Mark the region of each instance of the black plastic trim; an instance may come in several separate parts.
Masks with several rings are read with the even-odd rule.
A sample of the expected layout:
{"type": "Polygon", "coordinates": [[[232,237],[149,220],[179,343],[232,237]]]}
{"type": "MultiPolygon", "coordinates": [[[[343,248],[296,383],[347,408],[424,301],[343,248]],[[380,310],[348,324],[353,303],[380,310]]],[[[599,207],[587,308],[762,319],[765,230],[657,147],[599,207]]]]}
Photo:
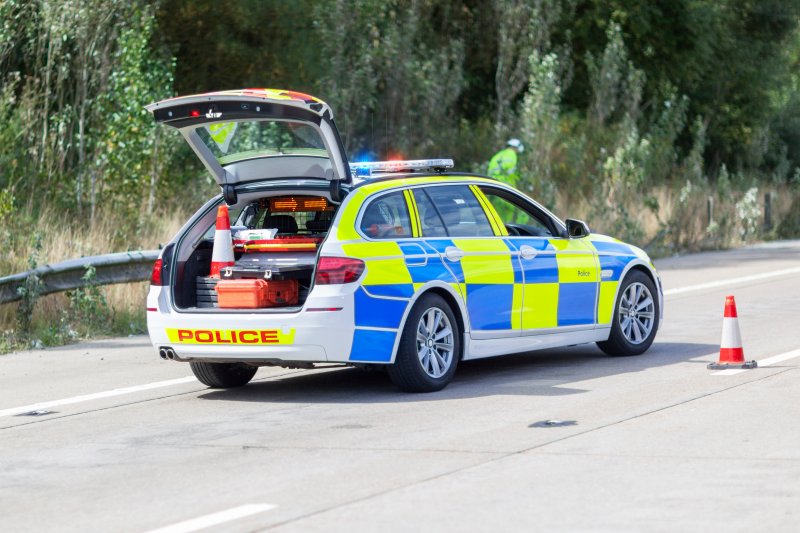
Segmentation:
{"type": "Polygon", "coordinates": [[[238,101],[213,101],[211,102],[199,102],[160,107],[153,110],[153,115],[156,121],[177,128],[182,128],[214,122],[230,120],[255,119],[274,119],[297,120],[313,123],[318,126],[323,118],[315,112],[297,107],[266,102],[238,101]],[[201,114],[195,118],[191,116],[191,111],[197,111],[201,114]],[[209,112],[217,116],[209,117],[205,115],[209,112]],[[257,107],[261,111],[256,111],[257,107]]]}

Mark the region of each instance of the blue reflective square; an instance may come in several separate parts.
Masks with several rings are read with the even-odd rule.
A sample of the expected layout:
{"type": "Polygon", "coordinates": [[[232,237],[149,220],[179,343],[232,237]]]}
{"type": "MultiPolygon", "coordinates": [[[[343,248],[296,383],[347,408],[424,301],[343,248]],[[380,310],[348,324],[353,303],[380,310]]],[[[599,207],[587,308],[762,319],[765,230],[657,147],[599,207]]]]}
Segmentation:
{"type": "Polygon", "coordinates": [[[467,284],[467,308],[471,324],[472,330],[502,330],[511,329],[511,315],[513,299],[513,284],[467,284]]]}
{"type": "Polygon", "coordinates": [[[394,344],[397,333],[393,331],[385,331],[367,330],[355,329],[353,336],[353,341],[349,360],[356,361],[390,362],[391,361],[394,344]]]}
{"type": "Polygon", "coordinates": [[[560,283],[559,288],[558,326],[580,325],[595,324],[595,310],[597,299],[598,283],[560,283]]]}

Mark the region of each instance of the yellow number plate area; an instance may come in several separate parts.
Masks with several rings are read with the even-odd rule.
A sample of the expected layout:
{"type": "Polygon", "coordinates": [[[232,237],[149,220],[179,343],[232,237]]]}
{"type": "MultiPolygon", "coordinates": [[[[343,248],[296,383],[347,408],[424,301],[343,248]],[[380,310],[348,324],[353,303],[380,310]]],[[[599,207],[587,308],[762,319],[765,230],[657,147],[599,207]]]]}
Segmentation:
{"type": "Polygon", "coordinates": [[[514,284],[514,273],[511,258],[511,252],[501,239],[489,238],[485,239],[453,239],[453,244],[465,253],[461,261],[464,277],[466,284],[514,284]]]}
{"type": "Polygon", "coordinates": [[[229,345],[235,344],[248,345],[285,345],[294,344],[295,330],[291,329],[287,332],[276,329],[260,330],[223,330],[201,329],[166,328],[166,332],[171,343],[186,344],[229,345]]]}

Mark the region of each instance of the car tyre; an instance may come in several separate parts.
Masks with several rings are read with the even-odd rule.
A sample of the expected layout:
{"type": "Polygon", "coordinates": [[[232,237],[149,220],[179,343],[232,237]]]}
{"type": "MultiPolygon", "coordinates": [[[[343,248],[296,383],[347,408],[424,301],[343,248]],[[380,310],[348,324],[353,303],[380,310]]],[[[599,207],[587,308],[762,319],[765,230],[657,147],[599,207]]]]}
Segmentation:
{"type": "Polygon", "coordinates": [[[658,327],[660,312],[656,288],[651,278],[640,270],[631,270],[620,285],[612,318],[612,325],[609,340],[596,343],[598,347],[607,354],[613,356],[630,356],[642,354],[650,347],[654,340],[658,327]]]}
{"type": "Polygon", "coordinates": [[[198,380],[209,387],[221,389],[240,387],[246,385],[253,377],[257,371],[257,367],[243,363],[219,363],[197,362],[190,362],[191,369],[198,380]]]}
{"type": "Polygon", "coordinates": [[[388,366],[387,371],[392,382],[404,392],[434,392],[442,389],[453,379],[461,352],[461,333],[453,311],[442,297],[433,293],[427,293],[420,297],[409,314],[404,327],[394,364],[388,366]]]}

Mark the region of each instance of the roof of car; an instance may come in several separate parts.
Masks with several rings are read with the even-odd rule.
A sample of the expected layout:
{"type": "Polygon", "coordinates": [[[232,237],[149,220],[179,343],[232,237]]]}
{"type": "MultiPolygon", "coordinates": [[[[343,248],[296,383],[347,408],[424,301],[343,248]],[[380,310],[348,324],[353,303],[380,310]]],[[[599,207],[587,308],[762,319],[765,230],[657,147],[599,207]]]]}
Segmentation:
{"type": "Polygon", "coordinates": [[[406,173],[388,174],[377,177],[372,177],[359,182],[353,187],[354,190],[363,189],[368,193],[370,193],[395,187],[399,187],[409,185],[417,185],[439,183],[444,183],[450,180],[456,181],[461,180],[480,181],[490,183],[501,183],[499,180],[478,174],[458,172],[447,172],[443,173],[406,173]]]}

